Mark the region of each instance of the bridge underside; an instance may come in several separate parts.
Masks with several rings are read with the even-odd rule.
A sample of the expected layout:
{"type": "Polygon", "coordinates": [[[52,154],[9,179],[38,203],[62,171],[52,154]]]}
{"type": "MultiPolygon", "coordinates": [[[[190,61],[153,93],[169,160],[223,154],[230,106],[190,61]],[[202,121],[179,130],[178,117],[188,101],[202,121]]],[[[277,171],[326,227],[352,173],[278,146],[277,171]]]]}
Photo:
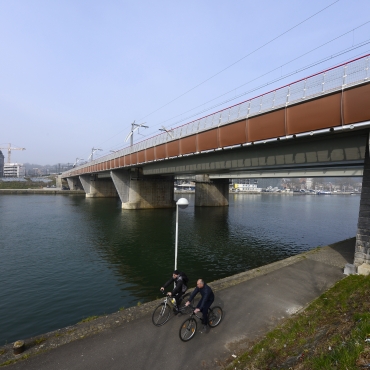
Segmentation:
{"type": "Polygon", "coordinates": [[[186,175],[207,174],[215,178],[232,178],[243,175],[247,177],[288,177],[299,176],[305,172],[319,176],[327,176],[330,171],[336,176],[340,173],[345,176],[359,176],[362,172],[365,154],[368,130],[352,130],[342,134],[329,133],[320,135],[310,135],[300,138],[293,138],[282,141],[268,142],[264,144],[244,146],[230,150],[222,150],[206,153],[150,163],[143,167],[143,175],[186,175]]]}

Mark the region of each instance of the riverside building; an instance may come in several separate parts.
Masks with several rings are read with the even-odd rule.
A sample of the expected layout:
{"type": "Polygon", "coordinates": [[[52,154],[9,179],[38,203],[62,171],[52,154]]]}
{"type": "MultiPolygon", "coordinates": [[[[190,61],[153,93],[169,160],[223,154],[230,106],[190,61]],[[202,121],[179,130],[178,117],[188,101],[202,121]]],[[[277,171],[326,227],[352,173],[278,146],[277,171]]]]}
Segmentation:
{"type": "Polygon", "coordinates": [[[0,151],[0,177],[3,177],[4,163],[4,156],[1,150],[0,151]]]}
{"type": "Polygon", "coordinates": [[[3,169],[3,177],[24,177],[25,175],[25,167],[22,165],[24,164],[12,163],[5,163],[3,169]]]}

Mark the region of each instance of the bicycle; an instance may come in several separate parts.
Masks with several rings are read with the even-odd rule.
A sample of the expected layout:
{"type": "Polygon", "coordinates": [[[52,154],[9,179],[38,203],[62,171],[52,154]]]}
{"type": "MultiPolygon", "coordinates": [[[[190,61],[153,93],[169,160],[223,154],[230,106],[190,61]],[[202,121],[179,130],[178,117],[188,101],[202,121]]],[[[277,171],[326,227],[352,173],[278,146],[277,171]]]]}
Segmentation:
{"type": "MultiPolygon", "coordinates": [[[[161,326],[165,324],[169,320],[171,313],[172,309],[176,307],[176,303],[173,302],[174,298],[168,296],[167,294],[163,302],[154,309],[152,316],[152,321],[155,326],[161,326]]],[[[181,313],[187,312],[188,308],[185,304],[190,296],[190,293],[187,293],[181,297],[181,302],[178,308],[178,312],[181,313]]],[[[165,295],[167,293],[161,292],[165,295]]]]}
{"type": "MultiPolygon", "coordinates": [[[[191,304],[189,306],[192,310],[190,317],[183,322],[180,328],[179,335],[181,340],[185,342],[193,338],[196,333],[197,327],[197,321],[194,317],[195,315],[200,321],[201,317],[194,312],[195,308],[191,304]]],[[[208,323],[211,329],[218,326],[222,320],[223,314],[222,308],[218,306],[214,306],[209,308],[208,313],[208,323]]]]}

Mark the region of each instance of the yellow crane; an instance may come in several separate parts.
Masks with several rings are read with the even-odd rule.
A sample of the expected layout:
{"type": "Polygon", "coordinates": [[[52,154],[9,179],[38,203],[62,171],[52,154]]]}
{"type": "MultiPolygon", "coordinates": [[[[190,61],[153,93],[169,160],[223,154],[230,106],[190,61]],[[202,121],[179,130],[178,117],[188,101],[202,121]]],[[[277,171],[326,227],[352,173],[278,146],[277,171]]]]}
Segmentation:
{"type": "Polygon", "coordinates": [[[2,149],[7,149],[8,153],[8,159],[7,163],[11,163],[11,151],[14,150],[26,150],[26,148],[24,148],[12,147],[10,143],[9,143],[7,147],[0,147],[0,151],[2,149]]]}

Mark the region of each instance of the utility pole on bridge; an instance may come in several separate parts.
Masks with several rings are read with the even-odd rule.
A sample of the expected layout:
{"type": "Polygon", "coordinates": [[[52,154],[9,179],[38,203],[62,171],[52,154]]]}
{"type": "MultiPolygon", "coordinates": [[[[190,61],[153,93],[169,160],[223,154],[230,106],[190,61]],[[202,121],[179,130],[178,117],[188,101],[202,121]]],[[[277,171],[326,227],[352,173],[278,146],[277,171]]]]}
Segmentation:
{"type": "Polygon", "coordinates": [[[100,150],[98,151],[102,151],[102,149],[96,148],[93,147],[91,152],[90,156],[89,156],[87,161],[91,160],[92,162],[93,160],[93,155],[96,151],[100,150]]]}
{"type": "Polygon", "coordinates": [[[150,128],[149,127],[144,125],[145,122],[141,124],[136,124],[135,121],[130,125],[132,126],[131,130],[129,134],[126,138],[125,141],[128,141],[129,137],[130,139],[130,145],[132,148],[133,144],[133,137],[134,131],[139,130],[140,127],[146,128],[150,128]]]}

